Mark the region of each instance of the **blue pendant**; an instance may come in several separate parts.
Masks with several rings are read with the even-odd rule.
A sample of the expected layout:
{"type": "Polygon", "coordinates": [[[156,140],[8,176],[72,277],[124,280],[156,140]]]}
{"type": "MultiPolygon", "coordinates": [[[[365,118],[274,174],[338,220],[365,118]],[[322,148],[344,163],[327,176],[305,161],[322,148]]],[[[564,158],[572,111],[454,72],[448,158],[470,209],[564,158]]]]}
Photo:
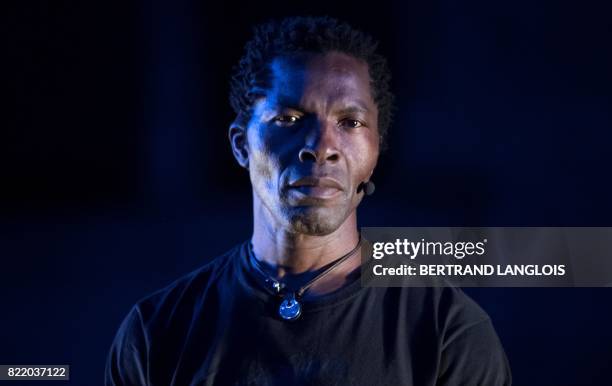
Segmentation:
{"type": "Polygon", "coordinates": [[[281,318],[285,320],[293,320],[298,318],[301,314],[301,306],[299,302],[295,298],[295,294],[291,293],[285,296],[279,307],[278,311],[281,318]]]}

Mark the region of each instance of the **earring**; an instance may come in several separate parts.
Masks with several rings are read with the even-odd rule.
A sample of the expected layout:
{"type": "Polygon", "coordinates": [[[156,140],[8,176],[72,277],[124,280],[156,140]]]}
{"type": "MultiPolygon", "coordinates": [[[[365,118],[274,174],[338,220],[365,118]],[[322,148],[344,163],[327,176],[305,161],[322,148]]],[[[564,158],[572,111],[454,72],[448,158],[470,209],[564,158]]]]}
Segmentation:
{"type": "Polygon", "coordinates": [[[375,190],[375,185],[372,181],[368,181],[364,183],[363,190],[365,194],[369,196],[373,194],[375,190]]]}

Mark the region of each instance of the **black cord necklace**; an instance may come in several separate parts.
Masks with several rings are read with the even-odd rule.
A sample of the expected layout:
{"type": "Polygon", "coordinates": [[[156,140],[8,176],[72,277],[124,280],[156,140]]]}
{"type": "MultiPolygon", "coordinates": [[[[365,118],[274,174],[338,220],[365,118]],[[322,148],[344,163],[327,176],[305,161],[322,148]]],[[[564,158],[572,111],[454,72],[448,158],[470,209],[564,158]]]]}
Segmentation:
{"type": "Polygon", "coordinates": [[[267,287],[273,294],[282,296],[282,300],[279,306],[278,311],[279,316],[285,320],[295,320],[301,315],[302,311],[300,300],[304,293],[315,283],[356,253],[362,243],[361,235],[360,234],[358,243],[351,251],[339,258],[333,263],[319,274],[313,278],[304,285],[295,291],[288,290],[286,284],[279,281],[266,274],[261,264],[254,253],[251,242],[248,243],[249,261],[254,269],[263,277],[267,287]]]}

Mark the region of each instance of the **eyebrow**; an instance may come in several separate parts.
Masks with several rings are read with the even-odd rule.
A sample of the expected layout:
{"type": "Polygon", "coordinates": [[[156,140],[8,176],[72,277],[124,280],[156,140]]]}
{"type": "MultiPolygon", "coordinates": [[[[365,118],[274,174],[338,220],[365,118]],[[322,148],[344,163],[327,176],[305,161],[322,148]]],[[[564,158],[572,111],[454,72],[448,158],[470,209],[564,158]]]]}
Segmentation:
{"type": "MultiPolygon", "coordinates": [[[[346,104],[341,104],[340,108],[334,109],[334,113],[338,115],[347,115],[359,113],[368,113],[369,111],[366,103],[360,99],[352,100],[346,100],[346,104]]],[[[305,111],[298,101],[296,103],[295,99],[289,96],[280,94],[276,98],[276,104],[285,108],[297,111],[305,111]]]]}
{"type": "Polygon", "coordinates": [[[304,109],[300,105],[299,101],[295,101],[294,98],[289,97],[282,95],[281,95],[276,98],[276,104],[281,106],[285,108],[287,108],[298,111],[303,111],[304,109]]]}
{"type": "Polygon", "coordinates": [[[367,113],[368,111],[367,107],[360,103],[358,104],[351,105],[341,108],[335,112],[338,114],[341,115],[348,115],[358,113],[367,113]]]}

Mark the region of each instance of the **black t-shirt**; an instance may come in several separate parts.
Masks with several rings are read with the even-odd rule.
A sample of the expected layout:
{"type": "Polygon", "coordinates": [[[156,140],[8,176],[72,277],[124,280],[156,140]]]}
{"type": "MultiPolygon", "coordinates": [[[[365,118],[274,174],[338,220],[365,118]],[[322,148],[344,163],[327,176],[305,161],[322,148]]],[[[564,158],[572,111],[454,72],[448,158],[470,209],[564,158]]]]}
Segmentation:
{"type": "Polygon", "coordinates": [[[336,291],[302,303],[303,314],[295,321],[283,321],[277,314],[279,298],[263,289],[258,277],[249,269],[247,241],[197,270],[138,302],[129,313],[121,325],[109,353],[105,377],[106,385],[152,385],[156,386],[219,385],[255,385],[259,386],[294,385],[416,385],[511,385],[511,376],[507,359],[489,318],[480,307],[457,288],[364,288],[358,279],[336,291]]]}

